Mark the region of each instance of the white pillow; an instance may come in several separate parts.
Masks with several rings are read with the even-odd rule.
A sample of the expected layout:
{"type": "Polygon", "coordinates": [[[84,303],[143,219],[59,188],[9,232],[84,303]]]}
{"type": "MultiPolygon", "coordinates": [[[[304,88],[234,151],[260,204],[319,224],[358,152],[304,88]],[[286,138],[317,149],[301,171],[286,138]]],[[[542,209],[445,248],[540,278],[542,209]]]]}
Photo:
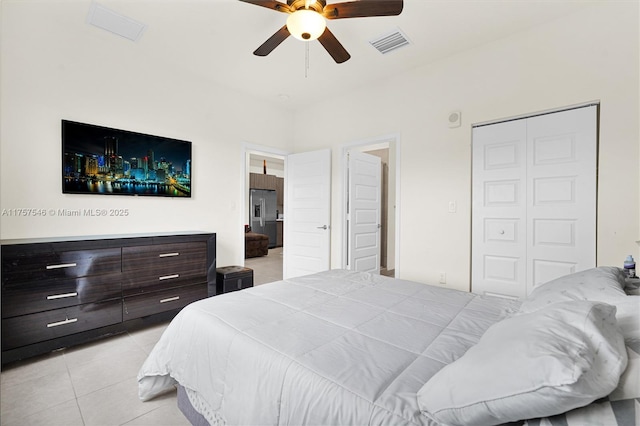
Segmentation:
{"type": "Polygon", "coordinates": [[[527,313],[535,311],[555,302],[578,300],[586,300],[600,302],[615,305],[619,302],[625,300],[627,296],[624,290],[626,275],[620,267],[603,266],[560,277],[536,287],[519,308],[519,313],[527,313]]]}
{"type": "Polygon", "coordinates": [[[417,393],[418,404],[423,414],[436,421],[448,425],[472,425],[495,424],[554,415],[585,405],[612,392],[627,364],[627,354],[622,335],[617,331],[614,306],[593,302],[576,301],[555,303],[532,313],[514,316],[491,326],[476,345],[472,347],[460,358],[435,374],[417,393]]]}
{"type": "Polygon", "coordinates": [[[640,343],[640,296],[629,296],[624,300],[616,303],[617,312],[616,313],[616,317],[619,329],[625,339],[634,339],[640,343]]]}

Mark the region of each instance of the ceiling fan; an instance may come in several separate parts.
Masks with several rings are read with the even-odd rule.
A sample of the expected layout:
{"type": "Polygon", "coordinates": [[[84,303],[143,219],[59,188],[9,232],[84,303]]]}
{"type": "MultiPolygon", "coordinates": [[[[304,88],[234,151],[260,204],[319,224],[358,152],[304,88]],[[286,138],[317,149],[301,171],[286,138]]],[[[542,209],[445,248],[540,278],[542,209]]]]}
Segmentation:
{"type": "Polygon", "coordinates": [[[327,5],[325,0],[286,0],[286,4],[276,0],[239,0],[241,1],[289,14],[286,24],[275,33],[253,52],[256,56],[266,56],[291,35],[300,40],[308,41],[317,39],[337,63],[343,63],[349,59],[350,55],[333,34],[326,26],[326,19],[337,19],[378,16],[390,16],[399,15],[403,9],[403,0],[361,0],[336,3],[327,5]]]}

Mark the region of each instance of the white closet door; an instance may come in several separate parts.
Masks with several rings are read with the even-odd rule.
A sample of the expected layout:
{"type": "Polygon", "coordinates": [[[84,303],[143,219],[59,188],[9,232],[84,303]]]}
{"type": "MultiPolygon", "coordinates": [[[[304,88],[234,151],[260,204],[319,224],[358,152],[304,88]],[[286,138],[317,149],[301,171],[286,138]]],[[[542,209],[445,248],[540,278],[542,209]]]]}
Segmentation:
{"type": "Polygon", "coordinates": [[[537,285],[566,274],[596,266],[597,106],[580,108],[473,128],[472,288],[473,292],[519,297],[525,297],[537,285]]]}
{"type": "Polygon", "coordinates": [[[557,277],[596,266],[596,197],[597,141],[596,134],[597,112],[596,107],[592,106],[529,118],[527,122],[528,173],[527,240],[528,265],[527,272],[527,294],[536,286],[557,277]]]}
{"type": "Polygon", "coordinates": [[[472,268],[472,290],[478,293],[509,295],[520,297],[525,296],[526,259],[526,123],[523,119],[473,128],[473,165],[472,268]]]}

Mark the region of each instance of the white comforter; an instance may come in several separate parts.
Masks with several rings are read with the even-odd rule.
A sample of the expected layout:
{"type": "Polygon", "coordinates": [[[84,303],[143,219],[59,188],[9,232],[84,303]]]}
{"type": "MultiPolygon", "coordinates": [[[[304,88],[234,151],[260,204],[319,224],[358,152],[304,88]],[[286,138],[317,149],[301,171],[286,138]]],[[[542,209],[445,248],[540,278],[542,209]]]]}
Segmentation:
{"type": "Polygon", "coordinates": [[[176,381],[186,388],[192,404],[212,424],[235,424],[268,425],[284,424],[363,425],[370,424],[391,425],[428,424],[417,405],[416,393],[428,379],[445,365],[460,357],[468,348],[476,343],[487,328],[517,309],[519,302],[478,296],[474,294],[374,275],[340,270],[333,270],[317,274],[260,286],[199,301],[183,309],[174,319],[142,367],[138,376],[140,399],[147,400],[172,388],[176,381]]]}

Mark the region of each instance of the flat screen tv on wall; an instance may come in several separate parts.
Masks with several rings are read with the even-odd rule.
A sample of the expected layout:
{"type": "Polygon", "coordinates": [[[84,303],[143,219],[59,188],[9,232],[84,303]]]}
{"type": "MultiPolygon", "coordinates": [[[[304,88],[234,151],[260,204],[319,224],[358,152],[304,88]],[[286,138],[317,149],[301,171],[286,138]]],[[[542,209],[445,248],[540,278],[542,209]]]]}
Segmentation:
{"type": "Polygon", "coordinates": [[[73,194],[93,194],[180,197],[191,197],[192,155],[192,143],[187,141],[82,123],[62,119],[62,193],[73,194]]]}

